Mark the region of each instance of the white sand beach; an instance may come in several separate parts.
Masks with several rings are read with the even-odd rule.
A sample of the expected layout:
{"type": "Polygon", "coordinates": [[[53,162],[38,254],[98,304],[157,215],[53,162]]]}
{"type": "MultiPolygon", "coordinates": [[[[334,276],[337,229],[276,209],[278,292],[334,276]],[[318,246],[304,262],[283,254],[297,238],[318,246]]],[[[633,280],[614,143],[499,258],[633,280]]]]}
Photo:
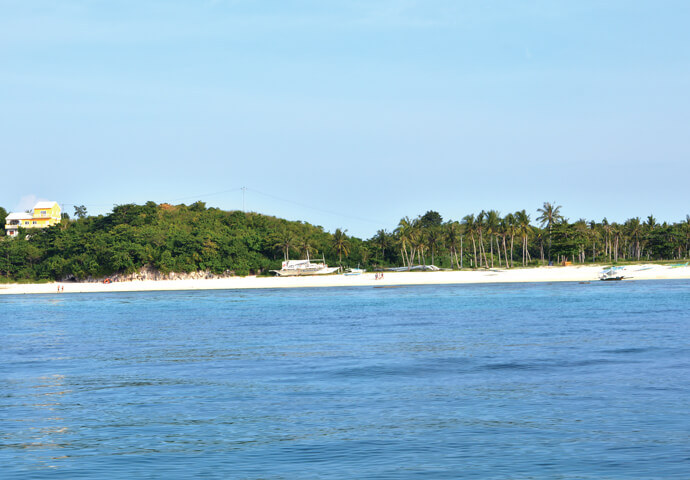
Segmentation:
{"type": "MultiPolygon", "coordinates": [[[[254,276],[213,279],[151,281],[129,281],[106,284],[100,283],[77,283],[73,282],[34,284],[12,284],[0,285],[0,295],[35,294],[56,294],[59,286],[64,287],[63,293],[86,293],[185,290],[244,289],[301,288],[362,286],[385,287],[412,285],[434,285],[531,282],[575,282],[598,281],[604,266],[556,266],[552,267],[500,269],[469,271],[403,272],[385,272],[382,279],[376,279],[375,273],[367,273],[355,276],[337,275],[290,277],[258,277],[254,276]]],[[[671,267],[663,265],[628,265],[623,268],[624,281],[635,280],[670,279],[690,279],[690,267],[671,267]]]]}

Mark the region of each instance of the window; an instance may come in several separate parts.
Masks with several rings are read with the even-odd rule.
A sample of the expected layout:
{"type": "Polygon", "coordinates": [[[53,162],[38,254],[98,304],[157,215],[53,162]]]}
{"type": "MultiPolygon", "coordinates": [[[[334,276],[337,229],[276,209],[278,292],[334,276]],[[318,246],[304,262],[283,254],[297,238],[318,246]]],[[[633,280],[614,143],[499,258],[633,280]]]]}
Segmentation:
{"type": "Polygon", "coordinates": [[[29,221],[25,221],[24,223],[25,225],[29,225],[29,221]]]}
{"type": "Polygon", "coordinates": [[[37,225],[38,222],[36,221],[31,222],[34,224],[32,225],[37,225]]]}
{"type": "Polygon", "coordinates": [[[41,216],[46,217],[47,215],[47,211],[43,210],[42,212],[41,210],[41,216]]]}

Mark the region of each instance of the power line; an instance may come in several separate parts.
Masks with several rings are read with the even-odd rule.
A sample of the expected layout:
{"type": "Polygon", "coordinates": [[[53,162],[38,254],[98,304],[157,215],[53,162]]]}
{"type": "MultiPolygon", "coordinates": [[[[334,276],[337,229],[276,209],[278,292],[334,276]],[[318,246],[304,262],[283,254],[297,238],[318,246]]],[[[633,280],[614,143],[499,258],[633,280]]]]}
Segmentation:
{"type": "MultiPolygon", "coordinates": [[[[246,192],[251,192],[285,203],[295,205],[300,207],[338,217],[351,219],[378,225],[384,224],[385,222],[375,220],[316,207],[303,203],[266,193],[255,189],[251,189],[243,186],[220,191],[176,198],[169,201],[174,202],[192,199],[198,199],[218,195],[242,191],[242,210],[245,211],[245,198],[246,192]]],[[[70,203],[64,202],[62,206],[72,206],[83,205],[87,207],[112,207],[114,204],[82,204],[70,203]]]]}
{"type": "Polygon", "coordinates": [[[305,208],[340,217],[353,219],[370,223],[380,225],[384,222],[374,220],[342,213],[319,208],[315,207],[291,200],[283,198],[270,194],[265,193],[254,189],[247,189],[247,190],[279,201],[288,203],[296,205],[305,208]]]}
{"type": "Polygon", "coordinates": [[[217,192],[191,196],[183,197],[169,200],[173,202],[192,199],[196,199],[200,198],[228,193],[231,193],[242,190],[242,188],[233,188],[235,189],[231,189],[217,192]]]}
{"type": "Polygon", "coordinates": [[[61,205],[66,206],[75,206],[96,207],[112,207],[113,205],[112,203],[108,204],[86,204],[76,203],[60,202],[61,205]]]}

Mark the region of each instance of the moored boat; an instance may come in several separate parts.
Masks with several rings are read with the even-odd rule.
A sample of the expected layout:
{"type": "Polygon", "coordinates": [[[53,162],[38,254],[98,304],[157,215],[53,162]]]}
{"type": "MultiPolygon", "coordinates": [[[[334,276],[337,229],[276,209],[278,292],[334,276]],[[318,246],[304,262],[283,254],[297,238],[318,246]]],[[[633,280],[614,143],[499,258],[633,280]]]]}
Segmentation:
{"type": "Polygon", "coordinates": [[[344,273],[345,276],[354,276],[363,274],[365,271],[364,269],[358,268],[349,268],[347,272],[344,273]]]}
{"type": "Polygon", "coordinates": [[[602,272],[600,276],[600,280],[605,281],[619,281],[624,279],[623,270],[624,267],[610,267],[602,272]]]}
{"type": "Polygon", "coordinates": [[[287,260],[282,262],[282,268],[279,270],[271,270],[271,272],[275,273],[279,276],[295,276],[318,275],[330,274],[333,273],[339,269],[338,267],[329,267],[326,265],[325,260],[321,262],[312,262],[307,255],[307,260],[287,260]]]}

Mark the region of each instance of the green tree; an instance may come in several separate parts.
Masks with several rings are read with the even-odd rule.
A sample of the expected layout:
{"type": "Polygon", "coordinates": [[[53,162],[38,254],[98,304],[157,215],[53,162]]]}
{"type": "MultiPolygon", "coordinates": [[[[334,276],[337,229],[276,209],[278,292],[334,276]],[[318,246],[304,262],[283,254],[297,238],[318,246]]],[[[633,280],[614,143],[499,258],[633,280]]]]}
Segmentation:
{"type": "Polygon", "coordinates": [[[349,256],[349,243],[348,238],[346,234],[347,230],[342,230],[337,228],[333,235],[332,242],[332,247],[337,253],[339,257],[339,265],[342,266],[342,255],[349,256]]]}
{"type": "Polygon", "coordinates": [[[87,215],[87,210],[85,206],[84,205],[80,205],[78,206],[74,206],[74,216],[79,219],[84,219],[87,215]]]}
{"type": "Polygon", "coordinates": [[[294,235],[288,228],[285,228],[280,231],[278,238],[280,239],[274,244],[274,248],[279,248],[283,253],[284,259],[285,261],[289,260],[289,252],[290,248],[295,246],[295,242],[294,235]]]}
{"type": "MultiPolygon", "coordinates": [[[[493,241],[495,239],[498,245],[498,235],[500,216],[499,212],[495,210],[489,210],[486,214],[486,222],[485,224],[487,236],[489,241],[490,247],[491,268],[495,267],[494,266],[494,262],[493,241]]],[[[499,263],[500,261],[500,247],[499,249],[499,263]]]]}
{"type": "Polygon", "coordinates": [[[8,214],[8,212],[2,207],[0,207],[0,236],[5,236],[6,232],[5,231],[5,220],[8,214]]]}
{"type": "Polygon", "coordinates": [[[400,220],[398,226],[395,231],[401,250],[401,254],[403,258],[404,265],[411,266],[411,261],[408,254],[407,247],[411,246],[410,239],[413,229],[413,222],[406,216],[400,220]]]}
{"type": "Polygon", "coordinates": [[[473,257],[474,261],[472,265],[473,268],[478,268],[477,257],[477,250],[476,246],[475,235],[478,231],[477,224],[474,214],[470,214],[465,216],[462,220],[462,224],[465,229],[465,233],[469,235],[472,241],[473,247],[473,251],[474,255],[473,257]]]}
{"type": "Polygon", "coordinates": [[[548,231],[549,242],[548,247],[548,258],[551,262],[552,228],[554,224],[563,219],[562,215],[560,213],[561,205],[555,205],[549,202],[544,202],[543,207],[536,210],[541,214],[536,220],[539,221],[542,228],[546,227],[548,231]]]}
{"type": "Polygon", "coordinates": [[[435,266],[435,257],[436,251],[442,244],[443,237],[442,235],[441,226],[435,226],[429,227],[426,231],[426,238],[428,247],[431,252],[431,264],[435,266]]]}
{"type": "Polygon", "coordinates": [[[377,248],[381,253],[381,258],[382,262],[385,261],[385,253],[386,249],[390,244],[390,237],[388,233],[384,229],[380,229],[372,239],[377,248]]]}
{"type": "Polygon", "coordinates": [[[515,213],[516,233],[521,237],[522,243],[522,265],[526,266],[530,259],[528,244],[529,237],[532,232],[532,228],[530,224],[530,218],[524,209],[515,213]]]}
{"type": "Polygon", "coordinates": [[[445,238],[448,248],[450,259],[450,264],[452,268],[461,268],[460,262],[458,259],[458,244],[460,244],[460,259],[462,259],[462,242],[461,227],[459,223],[454,221],[445,224],[444,230],[445,238]]]}
{"type": "Polygon", "coordinates": [[[439,227],[443,224],[443,219],[441,215],[436,211],[430,210],[425,213],[424,215],[419,218],[419,223],[422,228],[427,229],[439,227]]]}

